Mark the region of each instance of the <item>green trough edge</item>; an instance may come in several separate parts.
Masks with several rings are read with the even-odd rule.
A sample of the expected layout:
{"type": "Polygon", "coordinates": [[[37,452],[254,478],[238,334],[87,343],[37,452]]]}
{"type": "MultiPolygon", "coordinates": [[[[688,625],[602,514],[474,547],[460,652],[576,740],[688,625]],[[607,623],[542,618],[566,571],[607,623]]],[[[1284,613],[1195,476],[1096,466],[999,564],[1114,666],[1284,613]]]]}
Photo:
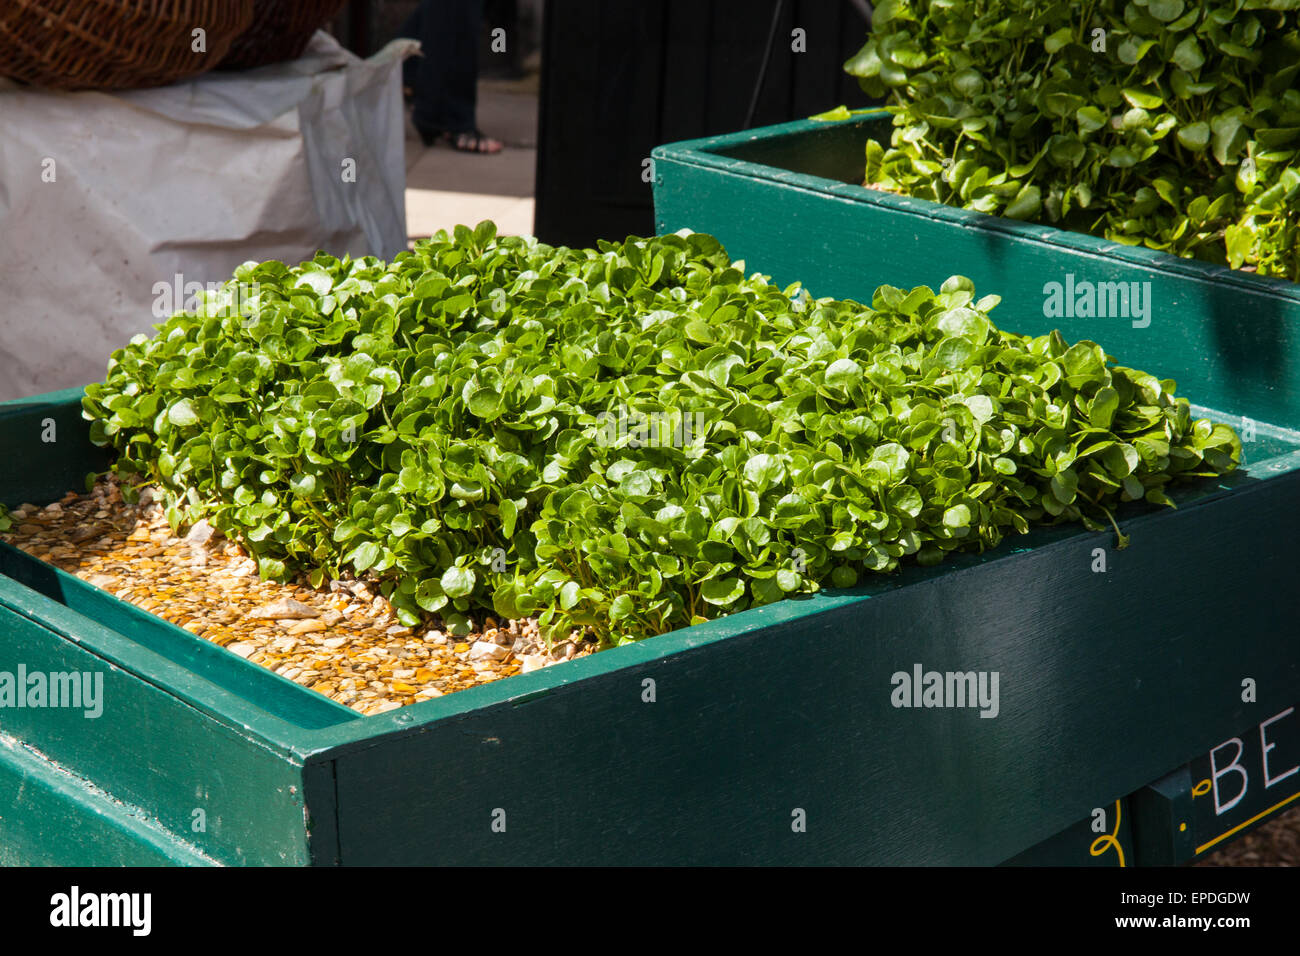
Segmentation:
{"type": "Polygon", "coordinates": [[[758,140],[776,140],[836,128],[877,123],[893,116],[888,110],[878,110],[846,120],[832,121],[799,120],[758,129],[655,146],[651,158],[779,183],[820,196],[829,194],[847,201],[884,207],[906,215],[941,221],[968,229],[992,231],[1104,259],[1118,259],[1140,268],[1228,285],[1257,294],[1262,291],[1300,305],[1300,285],[1273,277],[1246,275],[1240,271],[1139,246],[1129,246],[1077,232],[977,212],[922,199],[911,198],[819,176],[795,172],[727,156],[724,151],[738,149],[758,140]]]}

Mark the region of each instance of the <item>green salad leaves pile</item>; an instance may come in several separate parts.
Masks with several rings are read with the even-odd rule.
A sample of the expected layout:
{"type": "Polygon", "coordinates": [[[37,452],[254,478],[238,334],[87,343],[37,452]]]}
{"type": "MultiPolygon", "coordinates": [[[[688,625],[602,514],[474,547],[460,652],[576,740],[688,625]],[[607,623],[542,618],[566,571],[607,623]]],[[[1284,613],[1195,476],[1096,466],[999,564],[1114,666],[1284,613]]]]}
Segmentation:
{"type": "Polygon", "coordinates": [[[1012,218],[1038,221],[1110,239],[1300,282],[1300,0],[980,0],[884,0],[875,10],[872,37],[845,66],[873,96],[888,97],[895,125],[891,147],[867,145],[866,182],[895,192],[1012,218]]]}
{"type": "Polygon", "coordinates": [[[105,383],[89,386],[83,404],[95,441],[118,449],[117,472],[159,482],[174,525],[203,516],[254,553],[267,577],[306,572],[314,586],[345,568],[376,573],[404,622],[434,611],[458,634],[478,607],[509,617],[537,615],[552,639],[580,629],[616,644],[829,585],[852,586],[864,572],[888,572],[909,558],[931,564],[958,548],[987,548],[1039,521],[1076,521],[1104,530],[1116,502],[1139,499],[1170,505],[1165,486],[1181,477],[1221,475],[1237,466],[1241,446],[1231,428],[1194,418],[1172,382],[1114,364],[1098,344],[1001,332],[987,317],[997,297],[977,298],[969,280],[954,276],[940,290],[879,288],[871,305],[814,298],[797,286],[782,289],[730,262],[716,238],[682,233],[576,251],[505,236],[486,223],[422,241],[390,262],[319,255],[299,266],[247,263],[224,288],[113,354],[105,383]]]}

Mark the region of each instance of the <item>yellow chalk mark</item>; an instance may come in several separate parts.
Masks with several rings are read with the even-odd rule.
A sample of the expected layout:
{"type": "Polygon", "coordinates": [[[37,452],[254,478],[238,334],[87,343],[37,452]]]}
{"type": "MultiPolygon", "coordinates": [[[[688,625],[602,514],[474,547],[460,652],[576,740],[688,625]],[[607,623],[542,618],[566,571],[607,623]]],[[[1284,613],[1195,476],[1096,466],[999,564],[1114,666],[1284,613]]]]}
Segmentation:
{"type": "Polygon", "coordinates": [[[1115,827],[1113,833],[1101,835],[1094,840],[1089,848],[1090,855],[1095,857],[1104,854],[1110,847],[1114,846],[1119,858],[1119,867],[1124,868],[1125,864],[1122,847],[1117,838],[1120,829],[1121,817],[1121,804],[1118,799],[1115,803],[1115,827]]]}

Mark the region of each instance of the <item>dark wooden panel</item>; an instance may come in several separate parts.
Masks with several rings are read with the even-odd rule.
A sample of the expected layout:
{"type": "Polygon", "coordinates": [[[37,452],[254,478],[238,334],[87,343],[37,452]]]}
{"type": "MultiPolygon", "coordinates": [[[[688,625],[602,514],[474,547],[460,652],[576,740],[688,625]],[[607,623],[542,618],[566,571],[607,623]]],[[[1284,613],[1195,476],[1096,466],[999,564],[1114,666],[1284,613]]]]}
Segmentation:
{"type": "Polygon", "coordinates": [[[45,504],[58,499],[69,490],[83,490],[86,473],[105,471],[111,461],[107,450],[96,448],[89,443],[89,423],[81,417],[80,399],[84,390],[76,388],[40,396],[34,399],[0,403],[0,503],[12,507],[28,502],[45,504]]]}
{"type": "Polygon", "coordinates": [[[1017,855],[1003,864],[1007,866],[1077,866],[1129,868],[1137,865],[1134,843],[1134,827],[1131,799],[1119,799],[1095,809],[1089,816],[1052,837],[1017,855]]]}
{"type": "MultiPolygon", "coordinates": [[[[648,235],[654,228],[651,187],[641,179],[641,162],[661,143],[742,128],[759,76],[776,0],[654,0],[633,4],[614,4],[591,0],[552,0],[546,6],[539,130],[535,231],[542,240],[556,244],[591,245],[599,238],[620,239],[630,234],[648,235]]],[[[757,125],[809,115],[842,103],[865,106],[867,99],[841,65],[866,39],[866,23],[847,0],[788,0],[783,6],[754,120],[757,125]],[[807,52],[796,53],[791,50],[791,32],[796,26],[806,31],[807,52]]]]}

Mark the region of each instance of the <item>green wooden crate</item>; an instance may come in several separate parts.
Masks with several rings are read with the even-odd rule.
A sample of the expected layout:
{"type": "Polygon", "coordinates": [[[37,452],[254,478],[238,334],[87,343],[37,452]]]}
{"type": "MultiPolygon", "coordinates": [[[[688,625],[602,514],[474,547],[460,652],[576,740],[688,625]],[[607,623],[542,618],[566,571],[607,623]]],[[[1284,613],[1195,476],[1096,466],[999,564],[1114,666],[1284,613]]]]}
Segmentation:
{"type": "MultiPolygon", "coordinates": [[[[364,717],[6,546],[0,544],[0,672],[103,673],[102,715],[90,719],[79,709],[0,708],[0,862],[80,864],[685,863],[1118,863],[1117,853],[1085,857],[1095,838],[1079,823],[1260,720],[1255,710],[1300,699],[1300,669],[1288,638],[1300,598],[1294,585],[1300,522],[1292,505],[1300,483],[1300,434],[1262,424],[1243,472],[1220,484],[1183,489],[1177,512],[1132,506],[1120,515],[1133,545],[1115,553],[1110,536],[1067,527],[1037,530],[994,551],[873,580],[851,590],[784,602],[380,715],[364,717]],[[894,708],[892,674],[924,669],[999,672],[999,713],[989,720],[970,708],[894,708]],[[1240,676],[1259,678],[1259,705],[1241,702],[1240,676]],[[1109,556],[1105,574],[1093,572],[1098,547],[1109,556]]],[[[74,391],[0,406],[0,502],[54,501],[105,460],[89,443],[74,391]]]]}

